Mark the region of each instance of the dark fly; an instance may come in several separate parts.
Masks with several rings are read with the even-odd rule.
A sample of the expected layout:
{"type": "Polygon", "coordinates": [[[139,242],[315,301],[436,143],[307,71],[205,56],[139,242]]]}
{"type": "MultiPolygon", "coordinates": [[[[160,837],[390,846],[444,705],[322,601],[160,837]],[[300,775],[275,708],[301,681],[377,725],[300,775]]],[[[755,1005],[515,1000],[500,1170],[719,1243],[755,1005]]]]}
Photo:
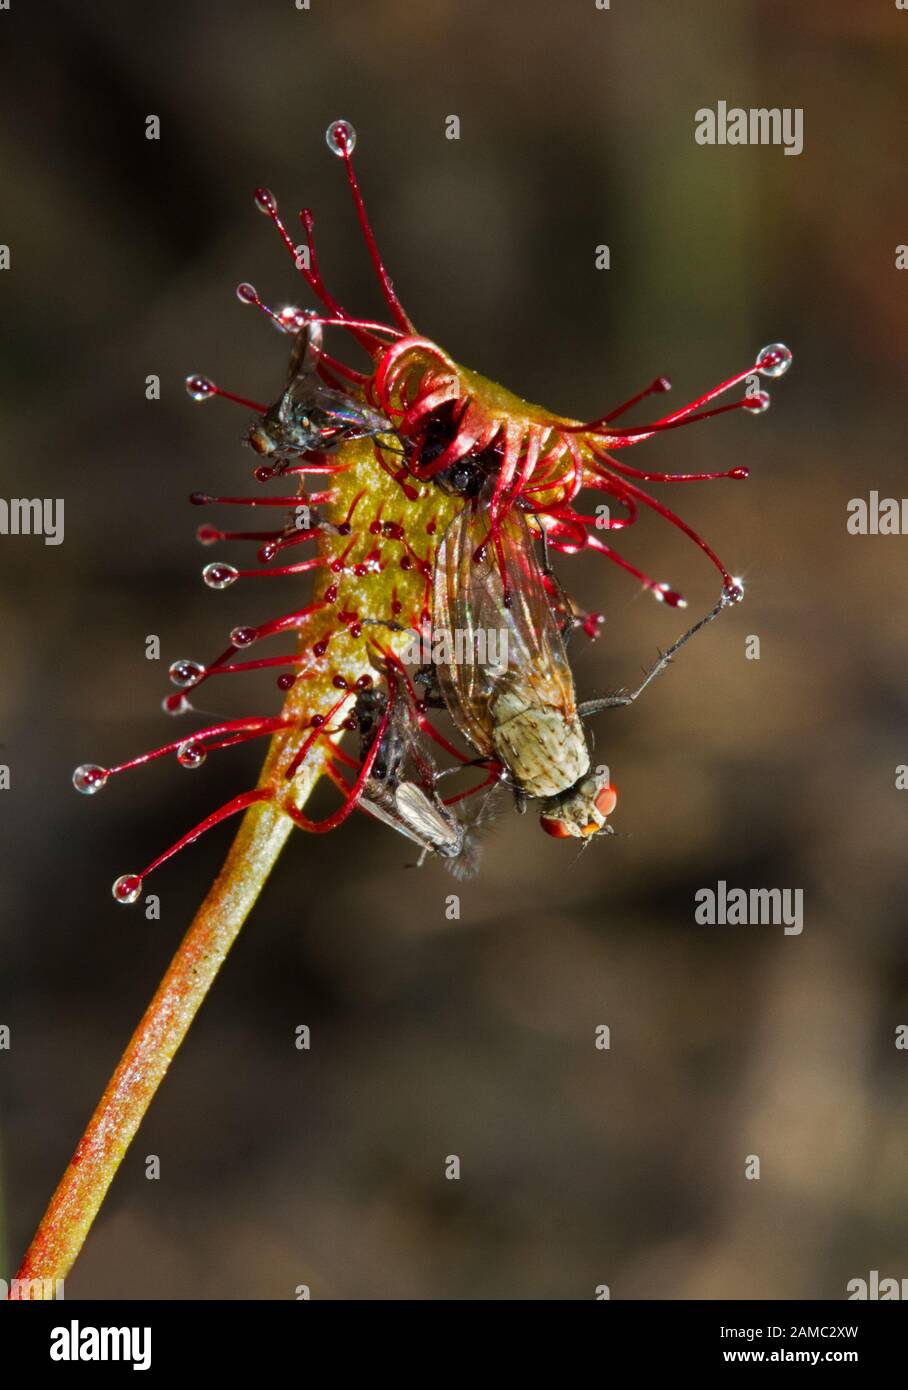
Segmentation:
{"type": "Polygon", "coordinates": [[[389,433],[392,428],[388,419],[356,396],[329,385],[317,372],[322,331],[318,323],[305,323],[295,338],[284,392],[259,421],[250,428],[248,443],[259,454],[283,460],[308,452],[329,452],[345,442],[389,433]]]}
{"type": "MultiPolygon", "coordinates": [[[[481,450],[476,450],[432,476],[432,481],[449,495],[461,496],[467,500],[478,497],[486,480],[500,470],[503,451],[495,444],[481,450]]],[[[454,403],[446,403],[431,413],[417,441],[405,441],[406,462],[416,475],[440,458],[457,434],[457,421],[454,403]]]]}
{"type": "Polygon", "coordinates": [[[372,687],[358,694],[355,708],[363,761],[372,749],[390,702],[391,714],[377,750],[360,801],[361,807],[420,846],[425,854],[434,853],[446,860],[455,873],[468,867],[463,860],[466,838],[464,828],[453,812],[442,802],[435,789],[436,771],[433,762],[421,744],[409,698],[401,688],[396,673],[388,672],[388,692],[372,687]]]}

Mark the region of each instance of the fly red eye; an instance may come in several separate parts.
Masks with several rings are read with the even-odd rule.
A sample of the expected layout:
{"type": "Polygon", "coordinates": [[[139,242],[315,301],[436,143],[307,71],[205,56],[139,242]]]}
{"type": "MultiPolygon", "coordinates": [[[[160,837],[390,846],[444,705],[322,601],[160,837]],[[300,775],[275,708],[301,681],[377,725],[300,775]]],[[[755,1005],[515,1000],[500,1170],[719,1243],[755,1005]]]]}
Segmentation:
{"type": "Polygon", "coordinates": [[[570,832],[562,821],[552,818],[541,816],[540,821],[541,828],[548,834],[555,838],[570,838],[570,832]]]}
{"type": "Polygon", "coordinates": [[[602,816],[606,817],[614,811],[617,803],[617,790],[611,786],[606,786],[596,795],[594,804],[602,816]]]}

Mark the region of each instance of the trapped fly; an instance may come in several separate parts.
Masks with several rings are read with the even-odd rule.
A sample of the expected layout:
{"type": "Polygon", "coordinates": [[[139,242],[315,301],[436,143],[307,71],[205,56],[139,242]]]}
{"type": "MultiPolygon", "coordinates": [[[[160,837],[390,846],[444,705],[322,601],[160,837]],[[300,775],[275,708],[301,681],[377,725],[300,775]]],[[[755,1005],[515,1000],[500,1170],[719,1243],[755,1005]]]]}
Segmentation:
{"type": "Polygon", "coordinates": [[[434,763],[421,744],[421,738],[409,707],[409,697],[398,674],[389,668],[386,675],[388,693],[370,686],[358,694],[354,712],[360,732],[361,758],[365,762],[377,736],[381,739],[359,801],[359,807],[420,846],[424,854],[433,853],[449,861],[457,860],[465,850],[465,831],[456,814],[443,803],[435,790],[436,774],[434,763]],[[379,732],[390,702],[390,715],[383,733],[379,732]]]}
{"type": "Polygon", "coordinates": [[[290,357],[286,385],[280,397],[250,429],[248,439],[250,446],[261,455],[283,459],[311,451],[326,453],[346,442],[388,433],[391,428],[388,418],[348,392],[331,386],[320,376],[318,368],[322,336],[322,326],[316,321],[308,321],[298,330],[290,357]]]}
{"type": "Polygon", "coordinates": [[[542,799],[542,828],[549,830],[548,813],[559,811],[563,794],[572,793],[574,813],[559,820],[569,834],[586,836],[602,829],[618,798],[605,772],[592,771],[588,745],[578,711],[572,674],[526,518],[513,507],[498,520],[499,547],[493,552],[489,517],[481,496],[468,502],[446,530],[435,561],[433,623],[436,628],[465,633],[469,647],[506,652],[504,663],[439,661],[436,668],[441,696],[455,724],[481,756],[500,763],[519,798],[542,799]],[[501,633],[505,640],[489,641],[492,632],[501,633]]]}

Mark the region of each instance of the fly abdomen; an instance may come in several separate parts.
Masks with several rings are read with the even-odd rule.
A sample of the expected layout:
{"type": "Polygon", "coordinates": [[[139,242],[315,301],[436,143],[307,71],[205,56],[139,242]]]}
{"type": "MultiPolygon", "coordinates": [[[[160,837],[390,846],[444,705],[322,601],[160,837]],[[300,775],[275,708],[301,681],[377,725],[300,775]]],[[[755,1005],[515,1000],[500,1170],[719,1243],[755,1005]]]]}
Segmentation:
{"type": "Polygon", "coordinates": [[[590,765],[589,754],[582,726],[576,715],[566,716],[564,712],[552,706],[522,704],[514,692],[505,692],[491,705],[494,724],[492,739],[496,754],[520,789],[533,798],[558,796],[586,775],[590,765]]]}

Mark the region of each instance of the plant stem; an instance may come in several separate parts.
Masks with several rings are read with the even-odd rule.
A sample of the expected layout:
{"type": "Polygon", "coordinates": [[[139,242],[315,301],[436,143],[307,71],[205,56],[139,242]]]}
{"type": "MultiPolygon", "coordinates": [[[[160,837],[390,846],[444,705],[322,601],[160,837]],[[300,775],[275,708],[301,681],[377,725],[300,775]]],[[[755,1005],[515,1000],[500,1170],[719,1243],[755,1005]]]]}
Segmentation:
{"type": "Polygon", "coordinates": [[[53,1196],[19,1270],[18,1279],[53,1281],[64,1277],[72,1267],[117,1170],[156,1091],[256,899],[294,823],[270,802],[259,802],[247,810],[224,865],[185,936],[145,1014],[124,1053],[53,1196]]]}

